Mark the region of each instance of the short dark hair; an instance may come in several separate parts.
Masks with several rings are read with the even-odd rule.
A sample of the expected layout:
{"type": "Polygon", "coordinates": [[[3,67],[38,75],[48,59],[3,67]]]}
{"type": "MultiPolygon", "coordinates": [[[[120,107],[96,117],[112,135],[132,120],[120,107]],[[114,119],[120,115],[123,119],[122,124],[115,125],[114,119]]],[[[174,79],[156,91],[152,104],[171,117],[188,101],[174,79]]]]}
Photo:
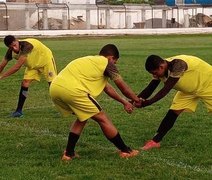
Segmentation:
{"type": "Polygon", "coordinates": [[[104,57],[109,56],[114,56],[114,58],[118,59],[119,57],[119,51],[117,47],[113,44],[108,44],[106,45],[100,50],[99,55],[106,56],[104,57]]]}
{"type": "Polygon", "coordinates": [[[14,40],[15,42],[16,38],[14,36],[10,35],[6,36],[5,36],[4,40],[4,44],[8,47],[10,46],[8,45],[11,45],[14,40]]]}
{"type": "Polygon", "coordinates": [[[145,67],[148,72],[158,69],[159,67],[164,61],[160,56],[155,55],[152,55],[148,56],[146,60],[145,67]]]}

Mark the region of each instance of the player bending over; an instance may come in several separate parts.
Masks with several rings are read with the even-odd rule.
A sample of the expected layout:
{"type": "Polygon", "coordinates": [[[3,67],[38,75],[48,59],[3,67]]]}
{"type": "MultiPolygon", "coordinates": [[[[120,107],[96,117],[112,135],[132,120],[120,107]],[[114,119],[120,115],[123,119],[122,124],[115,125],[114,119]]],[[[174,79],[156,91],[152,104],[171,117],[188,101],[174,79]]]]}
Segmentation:
{"type": "Polygon", "coordinates": [[[138,154],[138,150],[133,150],[125,144],[115,126],[96,100],[95,98],[103,91],[113,99],[123,104],[125,111],[131,113],[133,109],[133,105],[119,95],[108,81],[109,77],[113,81],[123,94],[123,95],[139,104],[140,100],[131,89],[124,81],[118,71],[115,65],[119,58],[119,52],[116,46],[112,44],[108,44],[103,47],[98,55],[94,56],[88,56],[79,58],[72,61],[64,68],[52,82],[50,89],[50,95],[54,103],[60,112],[65,116],[72,114],[75,114],[77,118],[73,123],[70,129],[67,146],[62,158],[62,160],[70,160],[76,156],[75,151],[75,146],[89,117],[98,123],[107,139],[115,145],[119,150],[119,155],[124,158],[135,156],[138,154]]]}
{"type": "Polygon", "coordinates": [[[173,126],[178,116],[183,112],[195,112],[197,105],[199,100],[202,100],[210,113],[212,110],[212,66],[197,57],[193,56],[184,55],[180,55],[164,59],[156,55],[152,55],[147,58],[146,62],[145,67],[148,72],[153,75],[153,79],[145,89],[137,96],[143,99],[142,104],[136,103],[135,104],[136,107],[145,107],[150,105],[158,101],[164,97],[169,93],[171,89],[176,89],[177,92],[174,98],[171,106],[166,115],[162,121],[159,127],[155,136],[143,146],[142,150],[148,150],[152,148],[160,148],[160,142],[166,134],[173,126]],[[158,93],[156,93],[153,97],[149,98],[157,87],[161,81],[165,83],[163,87],[158,93]]]}
{"type": "Polygon", "coordinates": [[[1,80],[13,74],[19,70],[22,66],[26,67],[20,90],[18,104],[16,110],[12,113],[12,117],[21,117],[23,114],[22,109],[27,96],[28,89],[32,81],[36,80],[40,82],[41,74],[44,75],[49,85],[55,76],[56,76],[57,72],[55,62],[51,50],[39,41],[31,38],[22,40],[17,40],[13,35],[9,35],[4,38],[4,42],[8,49],[5,56],[2,61],[0,65],[0,73],[2,72],[10,60],[15,59],[17,60],[15,64],[10,68],[6,71],[1,74],[0,79],[1,80]]]}

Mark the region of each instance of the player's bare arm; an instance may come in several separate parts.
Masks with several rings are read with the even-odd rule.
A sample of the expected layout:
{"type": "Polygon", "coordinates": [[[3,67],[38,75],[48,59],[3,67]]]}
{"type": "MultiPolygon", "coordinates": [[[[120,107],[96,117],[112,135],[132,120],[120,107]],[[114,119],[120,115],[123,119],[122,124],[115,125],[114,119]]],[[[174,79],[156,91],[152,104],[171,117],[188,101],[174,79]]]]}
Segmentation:
{"type": "Polygon", "coordinates": [[[124,105],[124,109],[129,113],[131,113],[133,109],[133,108],[132,104],[127,101],[126,99],[122,98],[112,86],[112,84],[111,86],[108,82],[104,89],[104,92],[112,98],[117,101],[124,105]]]}
{"type": "Polygon", "coordinates": [[[121,103],[124,104],[126,103],[126,100],[120,96],[117,92],[112,86],[112,84],[111,86],[108,82],[104,89],[104,92],[112,98],[121,103]]]}
{"type": "Polygon", "coordinates": [[[119,78],[115,80],[114,81],[116,85],[123,94],[124,96],[136,102],[140,102],[140,100],[137,96],[128,85],[124,82],[122,78],[119,78]]]}
{"type": "Polygon", "coordinates": [[[108,77],[110,77],[111,81],[112,79],[116,85],[125,97],[126,97],[132,100],[133,101],[137,101],[137,102],[141,101],[139,99],[131,89],[124,81],[119,73],[117,68],[114,64],[114,63],[109,62],[105,70],[104,75],[108,77]]]}
{"type": "Polygon", "coordinates": [[[3,71],[6,66],[8,62],[4,57],[0,65],[0,73],[3,71]]]}
{"type": "Polygon", "coordinates": [[[1,75],[1,79],[5,78],[13,74],[18,71],[25,62],[26,60],[26,56],[22,55],[24,56],[20,56],[15,65],[14,65],[8,70],[1,75]]]}

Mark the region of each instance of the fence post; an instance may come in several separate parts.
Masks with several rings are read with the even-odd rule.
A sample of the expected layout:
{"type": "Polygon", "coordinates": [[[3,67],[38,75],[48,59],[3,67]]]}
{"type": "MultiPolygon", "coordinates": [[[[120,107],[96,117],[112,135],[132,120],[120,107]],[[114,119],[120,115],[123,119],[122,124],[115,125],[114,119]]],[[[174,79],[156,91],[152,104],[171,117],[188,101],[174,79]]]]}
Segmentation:
{"type": "Polygon", "coordinates": [[[186,10],[184,16],[184,27],[187,28],[189,27],[189,17],[188,10],[186,10]]]}
{"type": "Polygon", "coordinates": [[[43,29],[45,29],[43,30],[48,29],[48,20],[47,9],[43,9],[43,29]]]}
{"type": "Polygon", "coordinates": [[[166,28],[166,10],[163,9],[162,12],[162,28],[166,28]]]}
{"type": "Polygon", "coordinates": [[[110,27],[110,8],[107,7],[106,12],[106,29],[109,29],[110,27]]]}
{"type": "Polygon", "coordinates": [[[26,30],[30,30],[30,23],[29,10],[27,7],[25,10],[25,26],[26,30]]]}
{"type": "Polygon", "coordinates": [[[63,31],[64,29],[68,29],[68,22],[67,13],[64,9],[62,12],[62,27],[63,31]]]}
{"type": "Polygon", "coordinates": [[[90,29],[90,5],[89,7],[90,3],[88,0],[86,3],[86,29],[90,29]]]}
{"type": "Polygon", "coordinates": [[[131,16],[129,15],[127,15],[126,20],[126,28],[129,29],[131,28],[131,16]]]}

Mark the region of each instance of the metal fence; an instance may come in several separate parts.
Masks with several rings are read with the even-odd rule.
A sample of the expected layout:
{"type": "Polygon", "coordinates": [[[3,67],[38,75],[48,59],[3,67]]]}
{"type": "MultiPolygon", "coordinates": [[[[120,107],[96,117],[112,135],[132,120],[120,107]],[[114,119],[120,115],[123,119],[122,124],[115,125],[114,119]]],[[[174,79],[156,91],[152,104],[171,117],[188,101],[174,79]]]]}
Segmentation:
{"type": "Polygon", "coordinates": [[[51,30],[84,29],[129,29],[136,28],[140,29],[145,28],[176,28],[187,27],[185,28],[194,27],[212,27],[212,6],[192,5],[168,6],[164,5],[152,6],[145,4],[137,5],[133,4],[113,5],[78,4],[54,3],[49,4],[23,3],[11,3],[0,3],[0,30],[51,30]]]}

